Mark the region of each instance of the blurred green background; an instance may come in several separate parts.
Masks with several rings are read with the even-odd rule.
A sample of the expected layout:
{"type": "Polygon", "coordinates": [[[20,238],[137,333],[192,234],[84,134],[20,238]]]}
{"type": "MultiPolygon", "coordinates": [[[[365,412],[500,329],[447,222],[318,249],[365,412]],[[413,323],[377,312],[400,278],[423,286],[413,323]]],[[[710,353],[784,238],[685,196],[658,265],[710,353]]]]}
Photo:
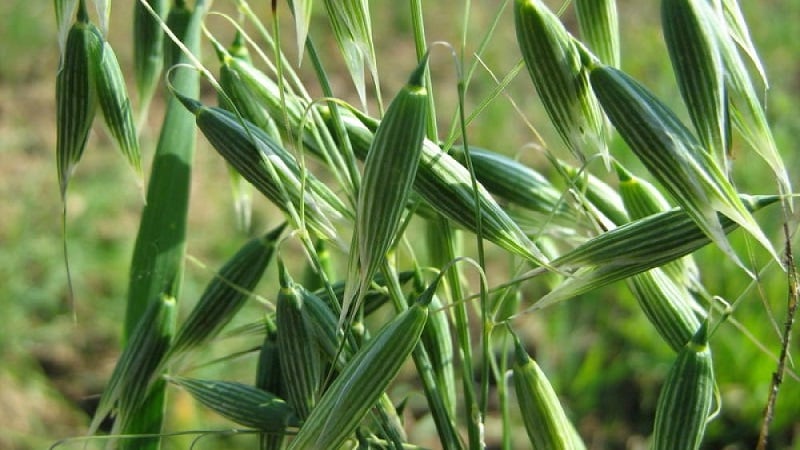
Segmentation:
{"type": "MultiPolygon", "coordinates": [[[[44,448],[59,439],[85,433],[87,398],[100,392],[118,354],[130,256],[142,205],[135,181],[98,120],[88,148],[69,188],[67,236],[76,303],[69,304],[62,249],[61,204],[56,183],[54,81],[58,58],[52,2],[11,0],[0,3],[0,196],[0,429],[0,449],[44,448]]],[[[590,448],[645,449],[659,387],[672,359],[671,352],[654,334],[622,282],[525,319],[520,325],[590,448]]],[[[782,325],[785,316],[786,286],[784,276],[772,267],[755,289],[749,289],[746,277],[712,248],[698,253],[703,279],[711,292],[731,301],[742,297],[734,317],[748,332],[726,323],[712,340],[724,411],[710,426],[704,448],[753,449],[774,365],[780,342],[770,317],[782,325]]],[[[769,118],[795,185],[799,185],[797,139],[800,123],[796,105],[800,94],[800,52],[795,45],[800,33],[800,3],[794,0],[741,2],[770,79],[769,118]]],[[[215,269],[246,239],[236,230],[224,165],[200,138],[190,213],[185,305],[191,305],[215,269]]],[[[657,2],[619,1],[624,69],[642,81],[685,117],[661,36],[657,2]]],[[[406,2],[373,2],[375,36],[384,97],[389,99],[415,63],[406,2]]],[[[549,170],[539,150],[529,148],[535,137],[508,99],[501,95],[470,125],[471,143],[519,157],[545,173],[549,170]]],[[[770,448],[800,448],[800,380],[787,375],[779,399],[770,448]]],[[[447,49],[434,48],[432,70],[441,133],[450,127],[456,97],[455,70],[447,49]]],[[[566,155],[541,109],[527,74],[522,72],[508,88],[509,97],[555,152],[566,155]]],[[[429,42],[446,41],[459,48],[462,2],[424,2],[429,42]]],[[[506,10],[482,60],[500,79],[519,61],[510,9],[506,10]]],[[[231,427],[173,390],[170,430],[231,427]]],[[[772,176],[747,148],[737,152],[736,181],[741,190],[754,193],[773,192],[772,176]]],[[[109,39],[124,66],[130,66],[130,4],[114,2],[109,39]]],[[[353,100],[352,85],[342,70],[322,17],[316,17],[312,33],[326,56],[339,95],[353,100]]],[[[466,61],[485,34],[501,1],[472,1],[466,61]]],[[[253,359],[230,362],[207,369],[218,377],[250,381],[253,359]]],[[[473,107],[495,87],[489,72],[479,67],[470,88],[469,107],[473,107]]],[[[147,163],[153,150],[163,103],[156,101],[142,139],[147,163]]],[[[254,232],[262,232],[282,220],[261,198],[256,200],[254,232]]],[[[775,243],[781,242],[779,214],[774,210],[756,216],[775,243]]],[[[204,439],[197,448],[218,448],[249,443],[246,437],[204,439]]],[[[210,358],[248,347],[249,343],[232,340],[208,350],[210,358]]],[[[422,417],[412,435],[433,446],[430,424],[422,417]]],[[[497,263],[495,277],[502,278],[506,260],[500,252],[489,252],[497,263]]],[[[226,37],[231,28],[213,17],[208,28],[226,37]]],[[[274,274],[262,283],[259,293],[274,295],[274,274]]],[[[620,145],[619,157],[635,169],[637,165],[620,145]]],[[[488,423],[487,440],[496,442],[497,428],[488,423]]],[[[187,448],[191,440],[172,439],[173,448],[187,448]]],[[[574,31],[576,24],[569,9],[564,20],[574,31]]],[[[254,8],[265,15],[267,2],[253,2],[254,8]]],[[[231,11],[229,2],[217,0],[215,8],[231,11]]],[[[744,248],[741,234],[731,238],[744,248]]],[[[762,265],[767,259],[758,253],[754,257],[762,265]]],[[[529,301],[538,293],[525,291],[529,301]]],[[[81,448],[73,443],[63,448],[81,448]]]]}

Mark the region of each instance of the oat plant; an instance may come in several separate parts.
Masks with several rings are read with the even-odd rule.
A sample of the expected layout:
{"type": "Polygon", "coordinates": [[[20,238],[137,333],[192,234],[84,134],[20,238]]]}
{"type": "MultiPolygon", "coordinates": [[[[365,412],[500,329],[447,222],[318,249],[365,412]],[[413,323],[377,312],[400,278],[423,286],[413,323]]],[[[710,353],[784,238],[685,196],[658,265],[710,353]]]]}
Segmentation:
{"type": "MultiPolygon", "coordinates": [[[[737,0],[665,0],[660,3],[665,53],[675,72],[674,98],[660,98],[625,69],[620,33],[627,25],[614,0],[576,1],[558,10],[543,0],[507,0],[488,13],[490,27],[473,27],[470,2],[459,3],[450,22],[462,41],[435,45],[426,39],[425,5],[418,0],[392,6],[367,0],[263,2],[135,0],[132,9],[134,82],[128,90],[114,52],[106,34],[109,2],[101,2],[95,19],[85,0],[54,1],[63,44],[57,79],[57,172],[65,205],[68,187],[86,147],[96,110],[136,173],[144,173],[146,193],[132,257],[121,354],[89,428],[89,442],[111,448],[173,448],[176,433],[229,436],[228,445],[260,449],[417,448],[471,449],[475,448],[599,449],[556,362],[558,349],[538,341],[552,333],[547,312],[569,304],[609,302],[628,294],[650,327],[639,332],[660,339],[662,372],[644,439],[652,449],[698,449],[715,417],[732,407],[720,392],[712,353],[748,296],[726,302],[703,276],[720,269],[697,263],[698,250],[730,263],[727,276],[746,279],[762,289],[765,272],[788,273],[786,325],[775,337],[757,336],[764,361],[777,365],[760,437],[765,446],[783,375],[796,379],[789,343],[798,290],[791,245],[796,229],[792,185],[758,93],[767,79],[737,0]],[[230,205],[212,205],[217,211],[235,211],[239,227],[231,236],[255,234],[211,274],[202,296],[190,299],[182,290],[187,234],[216,239],[201,228],[187,229],[187,212],[199,202],[190,198],[196,139],[202,152],[217,152],[232,182],[201,180],[231,187],[230,205]],[[500,135],[488,140],[471,132],[506,95],[514,104],[531,105],[540,113],[529,118],[518,108],[520,132],[532,144],[510,151],[500,135]],[[170,428],[171,394],[178,389],[228,421],[228,429],[186,430],[170,428]],[[153,164],[143,171],[137,131],[157,101],[166,105],[155,148],[141,148],[153,164]],[[382,54],[376,35],[390,32],[385,7],[407,24],[389,40],[415,51],[382,54]],[[764,164],[772,173],[753,193],[739,190],[740,166],[764,164]],[[212,361],[204,351],[233,335],[251,344],[212,361]],[[225,362],[246,358],[254,369],[249,379],[227,374],[225,362]],[[509,70],[491,66],[491,52],[511,53],[520,64],[509,70]],[[251,220],[256,201],[274,205],[274,216],[251,220]],[[495,39],[504,30],[513,30],[514,45],[495,39]],[[109,433],[98,431],[106,416],[114,420],[109,433]],[[555,131],[549,143],[540,138],[539,129],[555,131]],[[419,423],[433,423],[426,439],[419,423]],[[271,231],[251,229],[272,222],[271,231]],[[216,94],[201,96],[201,84],[216,94]]],[[[600,314],[616,307],[610,304],[591,309],[600,314]]]]}

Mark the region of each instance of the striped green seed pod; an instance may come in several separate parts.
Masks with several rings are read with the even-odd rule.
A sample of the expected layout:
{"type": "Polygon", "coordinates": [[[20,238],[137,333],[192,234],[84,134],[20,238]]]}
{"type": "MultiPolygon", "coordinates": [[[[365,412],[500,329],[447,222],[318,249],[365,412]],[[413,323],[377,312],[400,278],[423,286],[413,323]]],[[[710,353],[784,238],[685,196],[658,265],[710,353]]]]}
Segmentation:
{"type": "Polygon", "coordinates": [[[685,287],[677,284],[660,269],[656,268],[630,278],[629,285],[640,306],[648,319],[662,338],[671,348],[677,352],[681,350],[691,338],[701,324],[691,305],[695,301],[685,287]]]}
{"type": "Polygon", "coordinates": [[[176,310],[176,300],[172,297],[163,294],[159,299],[150,303],[131,335],[125,348],[119,358],[101,398],[89,429],[89,434],[94,434],[102,421],[117,404],[115,427],[122,427],[138,409],[156,378],[159,374],[157,370],[161,367],[168,350],[171,337],[174,333],[174,326],[176,310]]]}
{"type": "Polygon", "coordinates": [[[358,195],[355,231],[356,240],[349,264],[347,284],[342,307],[340,322],[359,306],[364,293],[396,237],[416,175],[421,155],[427,117],[427,102],[428,94],[424,84],[424,76],[429,58],[425,55],[404,86],[390,104],[376,132],[365,161],[361,185],[358,195]]]}
{"type": "MultiPolygon", "coordinates": [[[[245,47],[241,42],[241,36],[238,32],[231,47],[226,52],[215,40],[211,40],[221,64],[219,76],[219,83],[223,92],[218,95],[218,101],[221,107],[234,113],[238,112],[241,116],[266,132],[281,146],[279,134],[269,132],[275,127],[274,123],[264,110],[253,98],[252,94],[239,77],[239,73],[231,69],[229,62],[234,56],[248,61],[249,57],[245,47]]],[[[228,165],[235,212],[239,229],[245,233],[250,229],[252,210],[252,187],[229,163],[228,165]]]]}
{"type": "Polygon", "coordinates": [[[299,418],[306,419],[314,408],[319,397],[323,375],[321,353],[314,325],[304,311],[305,302],[294,284],[280,258],[277,263],[279,267],[280,289],[276,303],[277,344],[282,378],[288,381],[286,385],[287,399],[299,418]]]}
{"type": "MultiPolygon", "coordinates": [[[[550,215],[569,215],[566,203],[561,200],[561,192],[552,185],[548,179],[530,167],[518,161],[493,151],[471,146],[469,152],[476,177],[486,189],[494,195],[507,201],[532,211],[550,215]]],[[[462,147],[454,147],[449,153],[462,164],[466,164],[466,153],[462,147]]]]}
{"type": "MultiPolygon", "coordinates": [[[[577,269],[572,275],[525,311],[533,311],[630,277],[651,269],[662,266],[695,251],[711,242],[707,235],[700,229],[691,217],[681,209],[674,209],[669,211],[653,215],[631,222],[595,237],[553,260],[551,264],[564,270],[577,269]]],[[[741,196],[749,210],[754,211],[779,201],[780,196],[741,196]]],[[[726,233],[735,229],[738,225],[720,214],[720,221],[726,233]]]]}
{"type": "MultiPolygon", "coordinates": [[[[510,252],[516,254],[537,265],[547,265],[546,259],[520,228],[497,203],[483,186],[479,184],[478,191],[479,208],[475,203],[475,197],[470,187],[471,181],[469,172],[451,156],[441,151],[438,145],[426,139],[423,143],[422,153],[413,187],[433,208],[460,226],[474,232],[477,228],[475,217],[476,211],[480,208],[484,237],[510,252]]],[[[275,120],[283,135],[293,136],[298,130],[302,129],[303,144],[310,153],[322,159],[325,152],[314,137],[315,131],[308,120],[301,128],[304,108],[300,98],[287,91],[282,98],[276,83],[257,69],[234,58],[232,63],[262,105],[275,120]],[[283,119],[288,117],[288,125],[283,119]],[[283,129],[287,124],[289,129],[283,129]]],[[[374,137],[374,132],[380,122],[363,116],[357,117],[353,114],[342,111],[342,118],[354,151],[359,159],[365,160],[374,137]]],[[[324,107],[316,109],[329,126],[333,127],[330,112],[324,107]]]]}
{"type": "Polygon", "coordinates": [[[263,323],[265,330],[265,336],[259,354],[258,362],[256,367],[255,386],[260,389],[276,394],[280,396],[284,396],[284,386],[280,369],[280,361],[278,356],[277,335],[277,327],[273,318],[268,316],[264,318],[263,323]]]}
{"type": "Polygon", "coordinates": [[[96,34],[98,30],[88,22],[85,12],[85,6],[81,3],[82,17],[79,11],[79,20],[73,24],[68,33],[59,71],[56,78],[57,134],[56,154],[58,178],[62,200],[65,196],[69,180],[83,154],[94,119],[97,103],[96,84],[94,80],[97,62],[90,56],[97,51],[92,48],[102,42],[102,37],[96,34]]]}
{"type": "MultiPolygon", "coordinates": [[[[615,163],[616,170],[619,180],[619,193],[623,201],[626,210],[632,219],[639,219],[671,209],[671,205],[667,201],[655,187],[647,181],[632,174],[619,164],[615,163]]],[[[662,267],[665,273],[679,285],[694,288],[699,284],[699,270],[692,256],[687,255],[662,267]]],[[[696,330],[696,326],[691,330],[696,330]]]]}
{"type": "Polygon", "coordinates": [[[672,208],[668,201],[661,194],[654,185],[643,179],[631,173],[620,164],[615,161],[614,165],[619,181],[619,194],[626,210],[632,220],[640,219],[651,215],[666,211],[672,208]]]}
{"type": "MultiPolygon", "coordinates": [[[[333,311],[327,303],[314,293],[307,290],[302,286],[294,284],[293,288],[297,295],[301,296],[303,305],[303,312],[310,322],[315,335],[317,344],[328,362],[332,362],[339,352],[339,347],[342,340],[342,334],[337,328],[337,318],[333,311]]],[[[355,349],[350,345],[346,345],[340,355],[340,359],[337,364],[343,364],[351,356],[355,349]]]]}
{"type": "MultiPolygon", "coordinates": [[[[98,61],[95,79],[98,101],[108,129],[118,146],[138,177],[142,179],[142,158],[130,100],[128,96],[125,81],[114,51],[106,40],[91,47],[95,54],[92,59],[98,61]]],[[[99,32],[94,34],[99,37],[99,32]]]]}
{"type": "MultiPolygon", "coordinates": [[[[259,128],[245,120],[241,121],[227,111],[213,107],[209,108],[194,100],[176,93],[187,109],[195,115],[197,125],[215,149],[247,180],[278,207],[289,215],[293,222],[300,220],[293,213],[301,209],[302,204],[306,222],[311,229],[320,236],[334,241],[337,234],[330,220],[343,217],[340,211],[348,210],[342,202],[322,183],[309,173],[305,173],[305,184],[307,191],[301,191],[303,176],[300,168],[292,156],[259,128]]],[[[300,223],[292,223],[296,228],[300,223]]]]}
{"type": "MultiPolygon", "coordinates": [[[[255,387],[259,389],[276,395],[282,398],[285,397],[285,384],[281,374],[277,342],[277,329],[273,320],[269,317],[265,317],[264,322],[266,330],[266,334],[259,353],[256,369],[255,387]]],[[[259,446],[260,450],[280,450],[283,446],[284,437],[283,433],[263,433],[259,435],[259,446]]]]}
{"type": "MultiPolygon", "coordinates": [[[[661,336],[676,352],[683,348],[701,324],[691,306],[694,302],[686,287],[697,282],[697,268],[690,254],[671,262],[630,278],[628,285],[646,316],[661,336]]],[[[614,163],[620,180],[620,194],[631,217],[637,219],[669,210],[670,206],[653,185],[629,173],[621,165],[614,163]]]]}
{"type": "Polygon", "coordinates": [[[532,447],[538,450],[577,450],[585,448],[581,439],[565,412],[555,392],[543,371],[527,353],[515,335],[515,359],[512,369],[512,376],[518,404],[532,447]]]}
{"type": "Polygon", "coordinates": [[[700,447],[712,406],[714,385],[714,376],[711,352],[708,345],[707,322],[705,322],[679,353],[668,374],[658,400],[656,408],[656,415],[651,449],[656,450],[675,450],[680,449],[695,450],[700,447]]]}
{"type": "Polygon", "coordinates": [[[728,241],[717,213],[721,213],[737,223],[759,242],[776,261],[780,260],[770,242],[738,197],[735,189],[723,174],[711,155],[700,146],[690,132],[666,106],[632,78],[620,71],[606,66],[593,69],[591,73],[592,86],[611,121],[629,146],[653,176],[709,237],[714,242],[735,262],[746,270],[728,241]]]}
{"type": "Polygon", "coordinates": [[[273,134],[277,130],[274,121],[257,99],[248,85],[242,77],[241,71],[237,69],[234,59],[238,59],[241,63],[250,64],[250,59],[247,50],[242,41],[241,35],[237,33],[234,41],[228,49],[223,49],[217,42],[212,41],[218,58],[220,62],[219,83],[225,95],[220,95],[220,106],[232,112],[237,111],[241,116],[269,134],[276,142],[280,143],[280,134],[273,134]]]}
{"type": "MultiPolygon", "coordinates": [[[[622,265],[634,265],[656,267],[692,252],[707,244],[711,241],[684,209],[675,208],[668,211],[652,215],[633,221],[595,237],[553,260],[552,264],[561,268],[576,268],[585,266],[622,265]]],[[[779,196],[743,196],[742,200],[750,211],[757,211],[780,200],[779,196]]],[[[724,216],[719,215],[719,220],[726,233],[738,227],[736,223],[724,216]]]]}
{"type": "Polygon", "coordinates": [[[729,121],[724,79],[725,71],[720,52],[714,34],[712,21],[716,20],[716,13],[707,0],[663,0],[661,4],[662,28],[675,75],[683,98],[699,139],[706,151],[716,156],[723,167],[727,164],[729,121]]]}
{"type": "Polygon", "coordinates": [[[418,343],[427,321],[428,305],[434,295],[436,284],[426,290],[414,305],[396,317],[375,334],[354,356],[321,398],[312,413],[307,419],[290,445],[289,450],[310,449],[326,449],[339,448],[354,432],[368,412],[378,401],[418,343]]]}
{"type": "Polygon", "coordinates": [[[299,426],[299,420],[286,402],[275,395],[252,386],[236,382],[213,380],[205,380],[172,376],[167,379],[172,383],[184,389],[202,404],[219,414],[238,424],[264,432],[279,433],[284,433],[287,426],[299,426]]]}
{"type": "Polygon", "coordinates": [[[434,296],[429,307],[436,312],[431,314],[421,336],[421,340],[430,360],[436,380],[437,390],[441,395],[450,417],[456,417],[457,397],[456,380],[453,360],[454,354],[451,329],[446,310],[441,310],[443,306],[438,297],[434,296]]]}
{"type": "Polygon", "coordinates": [[[617,9],[615,0],[576,0],[575,4],[578,22],[582,35],[590,48],[603,63],[615,67],[620,67],[620,41],[617,9]]]}
{"type": "Polygon", "coordinates": [[[589,82],[589,73],[583,62],[583,56],[559,18],[540,0],[514,0],[514,12],[517,40],[524,61],[534,85],[551,120],[562,139],[574,156],[582,162],[586,160],[585,151],[598,151],[608,159],[608,150],[605,142],[604,119],[596,98],[592,94],[589,82]]]}
{"type": "Polygon", "coordinates": [[[249,94],[249,101],[253,101],[263,108],[278,128],[282,138],[292,142],[298,134],[302,133],[303,144],[315,157],[324,158],[324,151],[315,136],[315,129],[312,122],[304,119],[306,101],[292,92],[287,84],[282,97],[280,86],[268,76],[245,59],[241,57],[241,53],[232,47],[227,50],[231,57],[225,59],[225,64],[243,83],[249,94]]]}
{"type": "Polygon", "coordinates": [[[249,240],[225,264],[214,277],[204,291],[196,305],[179,329],[171,348],[171,355],[177,355],[202,345],[217,336],[224,326],[228,324],[245,303],[262,277],[272,258],[276,243],[285,228],[284,224],[262,236],[249,240]]]}

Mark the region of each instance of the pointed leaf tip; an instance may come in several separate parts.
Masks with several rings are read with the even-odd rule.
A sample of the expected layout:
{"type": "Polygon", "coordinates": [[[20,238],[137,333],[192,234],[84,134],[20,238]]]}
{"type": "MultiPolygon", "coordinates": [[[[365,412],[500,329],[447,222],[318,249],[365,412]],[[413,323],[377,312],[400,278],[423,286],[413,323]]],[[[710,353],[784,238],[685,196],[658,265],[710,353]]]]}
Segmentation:
{"type": "Polygon", "coordinates": [[[418,65],[412,73],[408,81],[408,85],[420,88],[424,88],[424,78],[427,67],[429,56],[429,52],[426,52],[422,57],[418,65]]]}
{"type": "Polygon", "coordinates": [[[293,285],[293,281],[282,259],[279,255],[276,260],[278,266],[279,280],[279,284],[282,290],[285,289],[290,289],[293,285]]]}
{"type": "Polygon", "coordinates": [[[187,109],[190,112],[196,116],[206,107],[199,101],[186,96],[174,90],[173,89],[173,94],[187,109]]]}

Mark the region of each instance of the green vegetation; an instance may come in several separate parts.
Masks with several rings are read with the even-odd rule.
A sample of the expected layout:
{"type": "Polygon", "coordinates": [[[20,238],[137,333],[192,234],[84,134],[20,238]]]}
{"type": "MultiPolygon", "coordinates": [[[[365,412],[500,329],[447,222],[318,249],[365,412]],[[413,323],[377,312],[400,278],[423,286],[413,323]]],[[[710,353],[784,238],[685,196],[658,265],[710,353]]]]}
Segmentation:
{"type": "MultiPolygon", "coordinates": [[[[73,448],[101,448],[110,443],[126,448],[329,448],[338,446],[452,448],[646,448],[755,448],[781,350],[793,272],[787,281],[784,226],[796,248],[797,212],[789,210],[800,159],[794,151],[800,121],[794,111],[799,66],[788,37],[798,33],[790,1],[740,5],[734,0],[597,1],[387,2],[302,0],[270,2],[150,1],[173,33],[163,37],[146,8],[114,2],[108,18],[92,2],[56,0],[56,21],[50,3],[12,1],[0,5],[0,35],[6,43],[0,77],[0,140],[3,144],[1,254],[0,398],[3,448],[73,448]],[[33,59],[26,47],[50,49],[33,59]]],[[[796,346],[789,346],[783,382],[772,414],[767,448],[800,448],[797,408],[800,391],[796,346]]]]}

